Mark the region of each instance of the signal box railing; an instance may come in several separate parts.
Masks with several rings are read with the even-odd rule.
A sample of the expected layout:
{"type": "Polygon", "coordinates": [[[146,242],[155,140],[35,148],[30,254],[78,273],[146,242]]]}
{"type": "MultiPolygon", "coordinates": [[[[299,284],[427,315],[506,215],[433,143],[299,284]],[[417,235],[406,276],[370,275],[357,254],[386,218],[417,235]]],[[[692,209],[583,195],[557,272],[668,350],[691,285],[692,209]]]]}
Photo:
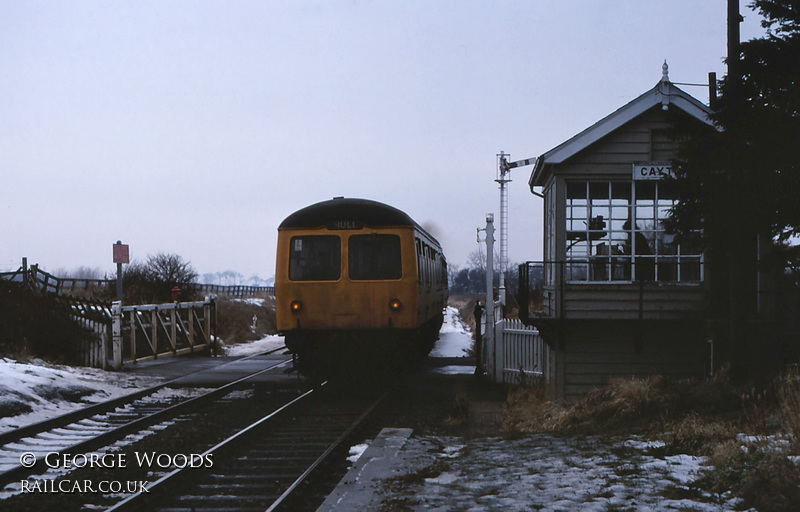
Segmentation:
{"type": "Polygon", "coordinates": [[[609,318],[613,316],[621,318],[644,318],[667,317],[671,314],[689,316],[698,312],[703,308],[704,294],[704,263],[701,258],[693,256],[670,260],[646,260],[655,265],[645,265],[641,262],[632,266],[630,260],[623,264],[606,258],[601,261],[589,260],[574,260],[553,262],[541,261],[530,261],[520,265],[517,298],[520,310],[520,318],[527,323],[532,319],[538,317],[556,318],[571,315],[591,316],[593,309],[609,318]]]}

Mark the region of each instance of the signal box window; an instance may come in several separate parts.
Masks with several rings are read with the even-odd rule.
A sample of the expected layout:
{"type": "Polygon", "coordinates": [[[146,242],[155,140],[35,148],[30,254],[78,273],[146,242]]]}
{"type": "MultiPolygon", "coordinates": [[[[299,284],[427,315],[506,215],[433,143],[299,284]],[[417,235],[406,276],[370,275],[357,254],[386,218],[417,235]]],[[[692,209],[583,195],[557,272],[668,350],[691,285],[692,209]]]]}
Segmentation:
{"type": "Polygon", "coordinates": [[[568,181],[566,204],[566,280],[571,281],[625,281],[702,282],[702,251],[695,239],[699,233],[681,238],[670,230],[668,224],[670,212],[676,202],[671,181],[568,181]]]}
{"type": "Polygon", "coordinates": [[[302,237],[292,237],[290,241],[289,279],[293,281],[334,281],[339,279],[341,275],[341,245],[340,238],[336,236],[306,236],[302,237]]]}
{"type": "Polygon", "coordinates": [[[400,279],[402,275],[400,240],[398,235],[354,235],[349,238],[348,248],[349,252],[349,277],[353,280],[385,280],[400,279]]]}

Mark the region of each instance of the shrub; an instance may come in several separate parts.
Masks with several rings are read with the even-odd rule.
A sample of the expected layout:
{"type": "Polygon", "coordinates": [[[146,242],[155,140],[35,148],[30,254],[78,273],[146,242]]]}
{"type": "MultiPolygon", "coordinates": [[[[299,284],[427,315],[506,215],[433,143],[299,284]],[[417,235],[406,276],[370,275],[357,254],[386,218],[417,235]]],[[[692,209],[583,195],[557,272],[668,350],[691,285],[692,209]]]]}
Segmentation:
{"type": "Polygon", "coordinates": [[[266,302],[262,305],[223,297],[219,297],[216,302],[217,314],[217,335],[227,344],[231,344],[260,339],[268,334],[274,334],[276,330],[276,324],[274,308],[271,303],[266,302]],[[255,329],[252,329],[254,316],[256,318],[255,329]]]}
{"type": "Polygon", "coordinates": [[[731,441],[719,445],[709,459],[715,468],[693,485],[720,494],[730,491],[741,498],[743,507],[761,511],[786,512],[795,511],[800,500],[800,472],[784,451],[768,444],[742,447],[738,442],[731,441]]]}
{"type": "Polygon", "coordinates": [[[6,355],[23,358],[29,355],[67,363],[76,361],[81,341],[93,335],[71,319],[67,306],[50,296],[41,294],[26,286],[16,283],[0,280],[0,350],[6,355]]]}
{"type": "Polygon", "coordinates": [[[189,262],[185,261],[179,256],[174,254],[159,253],[149,256],[146,262],[134,261],[123,267],[123,301],[128,304],[166,303],[172,301],[171,295],[173,287],[177,286],[181,289],[180,300],[184,301],[197,299],[196,290],[197,273],[191,266],[189,262]]]}

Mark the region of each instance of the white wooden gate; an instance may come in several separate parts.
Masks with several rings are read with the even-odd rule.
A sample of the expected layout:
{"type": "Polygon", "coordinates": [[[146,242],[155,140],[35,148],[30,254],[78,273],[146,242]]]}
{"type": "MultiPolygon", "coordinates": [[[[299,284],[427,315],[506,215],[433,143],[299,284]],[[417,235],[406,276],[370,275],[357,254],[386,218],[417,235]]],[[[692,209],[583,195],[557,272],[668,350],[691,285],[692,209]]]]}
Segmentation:
{"type": "Polygon", "coordinates": [[[118,370],[124,361],[133,363],[161,357],[215,349],[214,339],[215,327],[215,301],[208,297],[203,301],[195,302],[179,302],[160,304],[122,306],[118,301],[112,304],[112,351],[113,367],[118,370]]]}
{"type": "Polygon", "coordinates": [[[486,370],[495,382],[514,384],[549,383],[551,375],[549,347],[544,343],[537,329],[524,325],[519,319],[507,319],[499,318],[494,321],[494,335],[486,348],[484,360],[486,370]]]}

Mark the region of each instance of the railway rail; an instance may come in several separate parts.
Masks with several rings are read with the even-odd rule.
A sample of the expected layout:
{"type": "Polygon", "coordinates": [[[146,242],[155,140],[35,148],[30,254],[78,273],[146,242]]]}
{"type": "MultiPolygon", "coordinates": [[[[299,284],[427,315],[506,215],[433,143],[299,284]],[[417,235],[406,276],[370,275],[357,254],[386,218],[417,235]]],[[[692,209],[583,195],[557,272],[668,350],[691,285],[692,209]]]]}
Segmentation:
{"type": "Polygon", "coordinates": [[[158,510],[163,512],[260,511],[275,511],[287,507],[291,509],[306,509],[314,503],[302,503],[309,498],[309,481],[321,466],[331,461],[332,455],[347,449],[345,442],[385,397],[388,392],[380,396],[336,397],[318,386],[259,419],[200,455],[203,460],[214,460],[213,466],[201,469],[185,467],[175,469],[151,484],[145,490],[132,495],[107,510],[112,511],[158,510]]]}
{"type": "MultiPolygon", "coordinates": [[[[185,376],[122,397],[97,404],[48,420],[0,434],[0,487],[47,470],[45,455],[49,454],[54,461],[68,454],[84,454],[101,448],[132,434],[177,417],[192,408],[221,397],[254,377],[287,365],[292,359],[286,358],[236,380],[189,397],[163,392],[185,376]]],[[[231,361],[225,365],[278,352],[280,348],[231,361]]]]}

